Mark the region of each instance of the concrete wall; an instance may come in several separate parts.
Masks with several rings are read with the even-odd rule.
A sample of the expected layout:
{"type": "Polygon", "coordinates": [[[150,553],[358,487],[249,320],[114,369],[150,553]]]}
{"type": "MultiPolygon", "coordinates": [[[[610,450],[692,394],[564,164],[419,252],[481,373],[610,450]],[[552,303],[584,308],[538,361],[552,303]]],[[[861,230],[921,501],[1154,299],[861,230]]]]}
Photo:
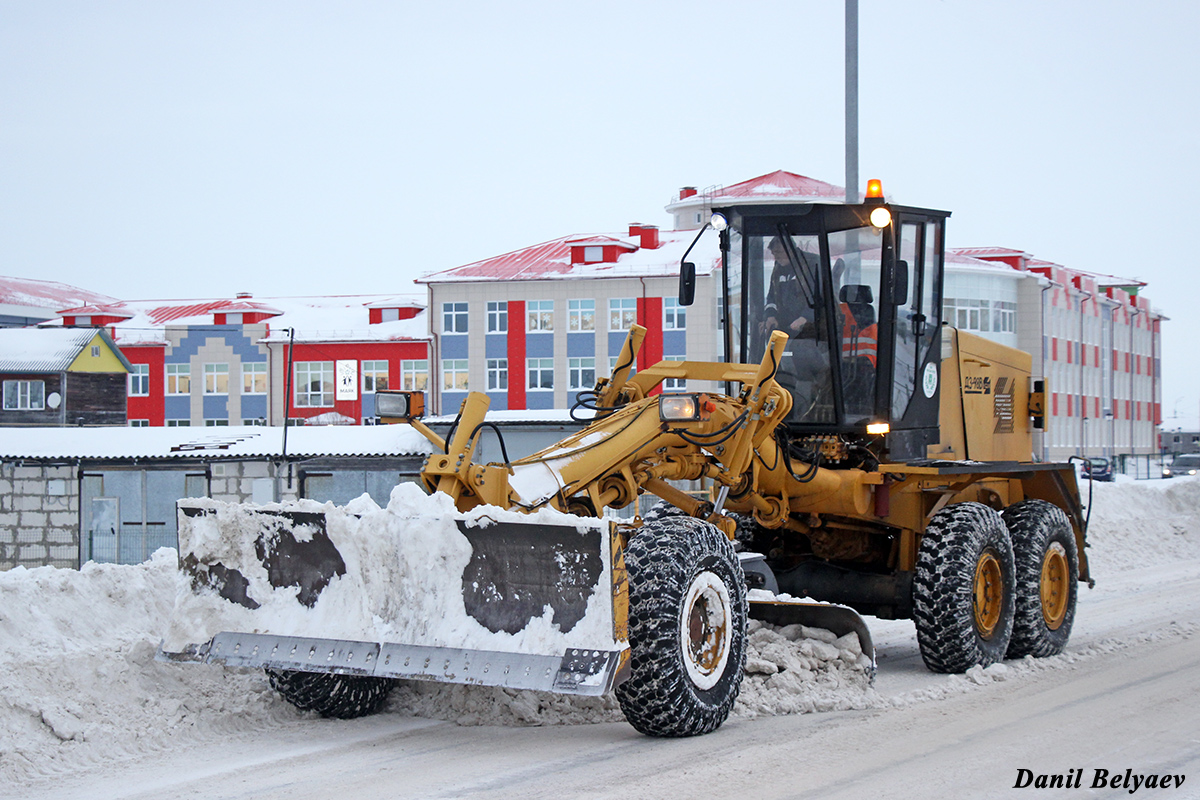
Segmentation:
{"type": "Polygon", "coordinates": [[[79,567],[79,485],[76,466],[21,465],[0,462],[0,571],[18,566],[33,567],[48,565],[60,567],[79,567]]]}
{"type": "MultiPolygon", "coordinates": [[[[80,467],[75,465],[35,465],[0,462],[0,572],[19,566],[30,568],[42,566],[78,568],[81,560],[80,467]]],[[[291,487],[287,486],[287,469],[282,467],[276,480],[274,464],[263,461],[212,462],[207,465],[178,466],[171,464],[141,467],[149,471],[208,472],[208,496],[221,501],[262,503],[298,498],[300,483],[295,475],[291,487]]],[[[84,465],[81,470],[93,474],[116,468],[110,465],[84,465]]]]}

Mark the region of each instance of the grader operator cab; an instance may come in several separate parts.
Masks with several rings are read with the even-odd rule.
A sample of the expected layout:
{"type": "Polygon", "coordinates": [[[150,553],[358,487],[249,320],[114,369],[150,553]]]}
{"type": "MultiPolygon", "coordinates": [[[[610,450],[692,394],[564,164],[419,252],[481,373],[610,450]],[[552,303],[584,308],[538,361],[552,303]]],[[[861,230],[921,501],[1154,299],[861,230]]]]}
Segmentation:
{"type": "MultiPolygon", "coordinates": [[[[380,415],[420,430],[436,448],[423,468],[422,487],[398,486],[385,510],[362,502],[343,508],[306,502],[259,507],[180,501],[180,561],[193,589],[181,595],[160,658],[266,668],[274,686],[295,705],[335,716],[356,716],[379,708],[395,678],[408,678],[587,694],[614,690],[630,724],[649,735],[682,736],[711,732],[725,720],[737,696],[745,660],[747,616],[778,624],[799,623],[857,637],[866,659],[873,659],[869,630],[859,615],[914,619],[922,658],[935,671],[960,672],[1005,658],[1061,653],[1070,635],[1078,582],[1089,580],[1076,475],[1071,465],[1032,463],[1032,427],[1041,424],[1042,392],[1031,379],[1030,356],[941,324],[945,212],[892,205],[871,190],[865,203],[715,208],[709,227],[718,230],[725,363],[665,361],[631,375],[645,329],[633,326],[611,377],[599,381],[589,403],[596,416],[579,432],[529,458],[479,465],[472,458],[486,422],[487,397],[472,392],[445,440],[421,422],[419,395],[379,395],[380,415]],[[605,516],[648,493],[662,502],[632,524],[605,516]],[[665,379],[685,379],[712,391],[657,393],[665,379]],[[703,481],[716,489],[708,500],[680,489],[686,481],[703,481]]],[[[680,301],[691,302],[697,275],[684,256],[680,301]]]]}

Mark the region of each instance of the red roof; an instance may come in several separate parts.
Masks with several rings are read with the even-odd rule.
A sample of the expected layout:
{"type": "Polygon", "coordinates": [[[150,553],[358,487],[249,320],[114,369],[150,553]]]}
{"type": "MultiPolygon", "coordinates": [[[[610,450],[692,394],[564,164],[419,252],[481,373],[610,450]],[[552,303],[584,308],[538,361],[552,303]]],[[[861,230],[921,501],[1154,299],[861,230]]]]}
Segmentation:
{"type": "Polygon", "coordinates": [[[777,197],[781,199],[797,199],[817,197],[826,198],[845,198],[845,188],[815,179],[780,170],[730,186],[722,187],[706,193],[714,197],[751,198],[777,197]]]}
{"type": "Polygon", "coordinates": [[[116,302],[116,298],[58,282],[4,276],[0,276],[0,304],[55,310],[75,306],[116,302]]]}
{"type": "Polygon", "coordinates": [[[92,303],[90,304],[59,310],[57,313],[63,316],[100,316],[127,319],[132,317],[133,313],[129,311],[120,303],[110,304],[92,303]]]}
{"type": "Polygon", "coordinates": [[[185,317],[200,316],[211,313],[215,310],[229,305],[229,299],[182,305],[165,305],[148,309],[146,313],[155,324],[162,324],[185,317]]]}
{"type": "MultiPolygon", "coordinates": [[[[680,257],[695,238],[695,231],[661,231],[657,248],[641,247],[615,234],[570,235],[512,252],[442,271],[428,274],[418,279],[417,283],[434,283],[481,280],[525,280],[678,275],[680,257]],[[594,245],[616,247],[619,251],[616,262],[572,263],[572,248],[594,245]]],[[[693,256],[698,268],[705,275],[718,261],[716,236],[700,240],[693,256]]]]}
{"type": "Polygon", "coordinates": [[[571,235],[508,253],[436,273],[439,279],[475,279],[484,278],[507,279],[535,279],[539,277],[561,275],[571,272],[571,248],[569,243],[586,237],[571,235]]]}
{"type": "Polygon", "coordinates": [[[271,315],[279,315],[284,312],[267,304],[254,301],[239,299],[220,304],[214,309],[214,313],[259,313],[271,315]]]}

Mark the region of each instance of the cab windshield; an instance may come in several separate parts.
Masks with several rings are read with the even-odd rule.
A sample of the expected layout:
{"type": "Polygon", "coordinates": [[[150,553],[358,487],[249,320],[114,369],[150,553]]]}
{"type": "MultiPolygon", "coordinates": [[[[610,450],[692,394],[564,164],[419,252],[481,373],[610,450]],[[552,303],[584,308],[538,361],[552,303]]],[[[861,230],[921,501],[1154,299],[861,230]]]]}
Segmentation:
{"type": "Polygon", "coordinates": [[[782,228],[774,235],[731,235],[729,259],[730,301],[727,318],[733,326],[731,341],[735,349],[734,360],[749,364],[760,360],[772,331],[783,331],[789,337],[784,356],[777,368],[776,380],[792,395],[793,405],[788,421],[803,423],[856,424],[871,420],[875,404],[878,337],[877,331],[880,266],[879,236],[870,228],[834,232],[825,236],[793,233],[782,228]]]}

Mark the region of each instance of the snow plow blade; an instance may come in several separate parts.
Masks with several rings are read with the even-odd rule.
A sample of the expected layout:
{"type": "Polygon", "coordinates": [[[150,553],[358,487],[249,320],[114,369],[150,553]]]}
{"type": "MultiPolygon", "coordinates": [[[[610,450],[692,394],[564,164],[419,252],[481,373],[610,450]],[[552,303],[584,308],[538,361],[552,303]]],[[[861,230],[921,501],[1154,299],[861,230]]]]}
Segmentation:
{"type": "Polygon", "coordinates": [[[465,514],[409,485],[398,487],[385,510],[363,497],[344,508],[307,501],[258,507],[201,500],[179,501],[181,589],[159,656],[162,660],[206,662],[231,666],[427,680],[595,695],[611,690],[629,664],[626,625],[627,590],[621,541],[611,523],[548,512],[530,516],[484,507],[465,514]]]}
{"type": "Polygon", "coordinates": [[[852,609],[842,605],[776,598],[768,600],[761,600],[751,596],[749,604],[749,618],[780,626],[796,624],[828,630],[840,637],[850,633],[856,634],[862,653],[870,659],[872,677],[876,667],[875,650],[869,628],[860,615],[852,609]]]}

